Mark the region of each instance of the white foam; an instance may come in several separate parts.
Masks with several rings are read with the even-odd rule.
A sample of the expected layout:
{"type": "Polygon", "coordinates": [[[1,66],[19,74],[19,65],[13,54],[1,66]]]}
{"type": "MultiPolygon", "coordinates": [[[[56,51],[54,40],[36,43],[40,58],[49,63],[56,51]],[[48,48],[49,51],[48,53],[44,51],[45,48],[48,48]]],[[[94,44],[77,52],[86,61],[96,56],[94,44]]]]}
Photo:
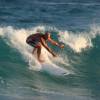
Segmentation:
{"type": "Polygon", "coordinates": [[[88,47],[91,47],[92,45],[91,41],[88,36],[87,34],[75,34],[71,32],[66,31],[64,32],[59,32],[60,38],[59,36],[59,41],[60,41],[71,47],[75,52],[81,52],[83,48],[84,49],[88,47]]]}
{"type": "Polygon", "coordinates": [[[60,35],[59,40],[60,41],[71,47],[74,51],[79,53],[83,51],[81,50],[88,48],[93,47],[92,42],[91,40],[97,36],[98,35],[100,35],[100,26],[94,24],[90,26],[90,31],[86,32],[77,32],[76,34],[72,32],[66,31],[61,32],[63,31],[59,31],[59,37],[60,35]]]}
{"type": "Polygon", "coordinates": [[[0,28],[0,36],[3,36],[3,28],[0,28]]]}
{"type": "Polygon", "coordinates": [[[36,61],[34,57],[34,55],[33,57],[31,53],[32,49],[29,45],[26,44],[26,38],[27,38],[29,34],[33,33],[33,31],[29,31],[24,29],[14,29],[13,27],[9,26],[10,27],[6,27],[0,28],[0,35],[5,38],[7,39],[6,42],[7,44],[13,48],[17,49],[22,55],[25,60],[29,62],[32,62],[33,66],[34,64],[34,69],[37,70],[41,69],[39,68],[41,67],[36,67],[36,65],[38,65],[39,64],[34,62],[36,61]]]}

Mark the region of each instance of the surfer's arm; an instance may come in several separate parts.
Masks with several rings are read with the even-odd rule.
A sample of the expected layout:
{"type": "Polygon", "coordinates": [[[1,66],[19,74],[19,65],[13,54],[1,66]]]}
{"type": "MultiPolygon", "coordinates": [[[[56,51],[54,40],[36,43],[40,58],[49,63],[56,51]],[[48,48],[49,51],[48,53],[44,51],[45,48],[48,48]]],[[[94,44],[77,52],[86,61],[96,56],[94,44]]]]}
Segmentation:
{"type": "Polygon", "coordinates": [[[64,45],[62,45],[55,41],[50,38],[47,40],[50,41],[52,44],[57,46],[61,48],[64,48],[64,45]]]}
{"type": "Polygon", "coordinates": [[[55,57],[56,57],[56,55],[48,46],[45,42],[43,38],[41,38],[41,42],[44,47],[55,57]]]}

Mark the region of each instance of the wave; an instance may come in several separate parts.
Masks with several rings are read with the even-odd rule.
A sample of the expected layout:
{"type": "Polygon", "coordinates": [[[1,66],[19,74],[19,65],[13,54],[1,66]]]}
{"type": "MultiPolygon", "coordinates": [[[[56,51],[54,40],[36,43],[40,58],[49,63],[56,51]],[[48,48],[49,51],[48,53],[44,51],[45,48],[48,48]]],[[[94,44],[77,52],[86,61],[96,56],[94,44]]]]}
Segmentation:
{"type": "MultiPolygon", "coordinates": [[[[31,53],[32,49],[32,47],[30,47],[30,46],[26,44],[26,39],[30,34],[34,34],[37,30],[38,29],[40,29],[44,33],[47,28],[44,26],[38,26],[28,29],[16,29],[11,26],[7,26],[9,27],[0,27],[0,35],[9,46],[13,48],[18,50],[22,55],[26,62],[27,61],[29,63],[30,69],[33,69],[39,71],[41,70],[43,66],[41,66],[41,65],[37,60],[31,53]]],[[[73,32],[70,32],[66,30],[67,31],[62,31],[52,27],[48,28],[48,30],[57,31],[58,34],[56,35],[59,35],[58,39],[59,41],[64,43],[66,45],[64,46],[69,46],[73,51],[77,53],[81,53],[84,50],[88,48],[93,47],[92,43],[92,39],[96,37],[96,35],[100,34],[100,30],[99,27],[95,26],[93,26],[91,27],[89,32],[77,32],[77,34],[73,32]]],[[[57,65],[56,64],[55,62],[61,63],[66,65],[66,66],[68,65],[67,56],[66,54],[66,59],[62,59],[64,58],[59,56],[55,61],[52,56],[52,59],[50,55],[51,54],[46,53],[44,49],[43,49],[45,54],[43,54],[46,61],[47,62],[50,64],[55,65],[53,66],[61,67],[57,65]],[[50,60],[53,59],[54,61],[50,60]]],[[[54,34],[53,32],[52,34],[54,34]]],[[[68,70],[67,71],[68,73],[68,70]]]]}
{"type": "Polygon", "coordinates": [[[85,32],[77,32],[77,34],[73,32],[65,31],[61,32],[63,31],[59,31],[59,36],[60,34],[59,41],[60,41],[64,43],[70,47],[76,52],[79,53],[86,49],[90,49],[88,48],[93,47],[92,40],[92,39],[96,38],[97,35],[100,35],[100,27],[95,25],[91,25],[90,30],[91,31],[85,32]]]}
{"type": "Polygon", "coordinates": [[[76,52],[78,53],[83,51],[81,50],[92,46],[91,39],[88,37],[90,36],[84,33],[79,34],[81,33],[77,34],[75,34],[71,32],[70,33],[67,31],[63,31],[65,32],[60,33],[62,32],[59,32],[60,37],[59,40],[67,45],[72,48],[75,52],[76,52]],[[73,34],[74,34],[74,35],[73,36],[73,34]]]}

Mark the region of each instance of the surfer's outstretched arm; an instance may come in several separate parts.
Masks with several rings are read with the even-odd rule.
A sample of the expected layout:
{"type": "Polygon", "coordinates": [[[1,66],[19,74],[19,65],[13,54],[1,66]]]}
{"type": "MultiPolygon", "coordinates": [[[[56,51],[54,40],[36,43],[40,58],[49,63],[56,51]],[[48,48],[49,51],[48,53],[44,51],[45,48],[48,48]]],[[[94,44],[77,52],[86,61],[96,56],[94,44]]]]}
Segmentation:
{"type": "Polygon", "coordinates": [[[55,45],[61,48],[64,48],[64,45],[63,44],[59,44],[59,43],[55,41],[50,38],[48,40],[54,45],[55,45]]]}
{"type": "Polygon", "coordinates": [[[48,46],[42,38],[41,37],[41,42],[44,47],[55,57],[56,57],[56,55],[48,46]]]}

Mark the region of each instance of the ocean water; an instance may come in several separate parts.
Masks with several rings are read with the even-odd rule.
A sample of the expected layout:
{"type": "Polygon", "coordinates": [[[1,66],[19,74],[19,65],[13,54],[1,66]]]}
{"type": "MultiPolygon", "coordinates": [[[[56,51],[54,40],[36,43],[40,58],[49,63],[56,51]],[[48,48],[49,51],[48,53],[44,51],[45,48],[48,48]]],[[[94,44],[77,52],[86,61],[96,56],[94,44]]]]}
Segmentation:
{"type": "Polygon", "coordinates": [[[49,0],[0,0],[0,100],[99,100],[100,98],[100,40],[100,1],[98,0],[53,0],[47,1],[49,0]],[[45,66],[38,63],[35,57],[31,53],[33,48],[26,44],[26,39],[30,34],[34,34],[38,28],[41,32],[50,31],[53,39],[62,43],[66,46],[63,50],[50,44],[48,44],[58,55],[58,57],[54,58],[44,49],[42,51],[42,55],[46,62],[49,62],[45,66]],[[62,74],[63,71],[67,73],[66,76],[62,74]]]}

